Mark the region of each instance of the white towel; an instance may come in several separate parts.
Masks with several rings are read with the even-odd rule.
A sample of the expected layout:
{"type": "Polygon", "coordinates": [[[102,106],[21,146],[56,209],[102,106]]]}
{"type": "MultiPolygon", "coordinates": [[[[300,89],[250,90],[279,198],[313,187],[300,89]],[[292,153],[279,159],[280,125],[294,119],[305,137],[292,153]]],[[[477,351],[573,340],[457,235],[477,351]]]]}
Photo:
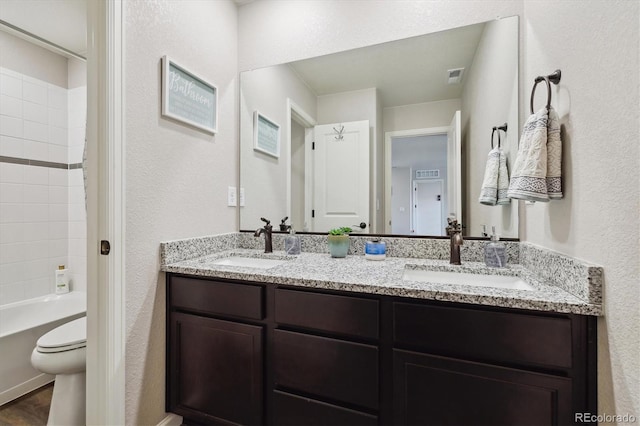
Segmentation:
{"type": "Polygon", "coordinates": [[[509,178],[506,160],[506,156],[500,147],[496,147],[489,152],[483,181],[479,199],[479,203],[487,205],[500,205],[509,204],[510,200],[507,196],[507,192],[509,184],[509,178]]]}
{"type": "Polygon", "coordinates": [[[557,199],[562,198],[561,167],[561,145],[559,119],[554,109],[545,107],[530,116],[524,126],[515,163],[513,169],[507,197],[518,199],[547,202],[551,199],[557,199]]]}

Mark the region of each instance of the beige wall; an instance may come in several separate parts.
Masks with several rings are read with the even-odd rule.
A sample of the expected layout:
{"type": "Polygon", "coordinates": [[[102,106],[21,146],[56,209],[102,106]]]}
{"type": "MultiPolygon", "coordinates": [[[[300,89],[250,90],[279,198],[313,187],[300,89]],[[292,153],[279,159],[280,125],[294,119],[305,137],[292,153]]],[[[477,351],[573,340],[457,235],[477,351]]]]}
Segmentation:
{"type": "MultiPolygon", "coordinates": [[[[481,235],[483,224],[490,231],[495,225],[497,234],[502,237],[518,238],[518,202],[512,201],[510,205],[488,206],[478,202],[488,154],[491,148],[490,139],[492,128],[507,123],[509,128],[504,141],[504,135],[501,145],[507,158],[507,164],[510,169],[515,162],[519,136],[518,97],[518,39],[514,34],[518,35],[518,19],[492,20],[486,24],[475,54],[472,66],[468,71],[462,97],[462,122],[464,177],[463,223],[467,226],[467,234],[472,235],[481,235]]],[[[496,146],[498,142],[497,136],[495,142],[496,146]]]]}
{"type": "Polygon", "coordinates": [[[159,242],[166,240],[229,232],[237,229],[236,208],[226,207],[227,186],[237,184],[238,156],[237,8],[231,0],[211,1],[174,1],[125,1],[126,103],[126,245],[126,423],[133,425],[156,425],[164,418],[165,377],[165,276],[159,272],[159,242]],[[180,64],[218,85],[218,133],[213,136],[160,116],[160,58],[166,54],[180,64]]]}
{"type": "MultiPolygon", "coordinates": [[[[245,207],[241,208],[240,223],[241,229],[256,229],[263,225],[259,218],[265,217],[271,220],[273,225],[277,227],[281,219],[287,216],[287,154],[290,150],[287,139],[290,124],[287,120],[287,99],[289,98],[314,119],[316,115],[316,97],[287,64],[243,72],[241,78],[241,169],[241,185],[245,191],[245,207]],[[253,149],[253,116],[256,109],[280,126],[280,157],[276,158],[253,149]]],[[[296,223],[295,227],[302,229],[303,223],[296,223]]]]}
{"type": "MultiPolygon", "coordinates": [[[[564,200],[521,206],[521,239],[604,266],[605,287],[604,296],[605,316],[598,321],[599,412],[640,415],[640,229],[639,174],[640,165],[639,144],[639,2],[615,1],[549,2],[525,2],[524,29],[524,62],[521,107],[521,123],[525,119],[533,80],[537,75],[551,72],[557,68],[562,69],[562,81],[553,90],[553,103],[560,115],[563,147],[564,200]]],[[[542,93],[535,98],[544,103],[542,93]]]]}
{"type": "Polygon", "coordinates": [[[385,133],[387,132],[438,127],[448,127],[456,111],[461,109],[462,104],[460,99],[447,100],[384,108],[383,111],[383,129],[385,133]]]}
{"type": "Polygon", "coordinates": [[[67,58],[22,39],[0,30],[0,62],[1,66],[22,74],[47,82],[60,87],[67,88],[68,71],[67,70],[67,58]]]}

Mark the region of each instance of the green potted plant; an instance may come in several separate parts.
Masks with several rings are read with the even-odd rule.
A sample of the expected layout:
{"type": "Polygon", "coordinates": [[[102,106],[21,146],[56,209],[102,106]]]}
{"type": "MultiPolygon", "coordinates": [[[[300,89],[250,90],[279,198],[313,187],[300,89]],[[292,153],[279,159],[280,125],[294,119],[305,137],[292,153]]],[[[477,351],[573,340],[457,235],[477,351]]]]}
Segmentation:
{"type": "Polygon", "coordinates": [[[330,229],[328,236],[328,244],[331,257],[336,258],[342,258],[346,257],[350,245],[349,238],[349,233],[353,230],[349,227],[342,227],[338,228],[330,229]]]}

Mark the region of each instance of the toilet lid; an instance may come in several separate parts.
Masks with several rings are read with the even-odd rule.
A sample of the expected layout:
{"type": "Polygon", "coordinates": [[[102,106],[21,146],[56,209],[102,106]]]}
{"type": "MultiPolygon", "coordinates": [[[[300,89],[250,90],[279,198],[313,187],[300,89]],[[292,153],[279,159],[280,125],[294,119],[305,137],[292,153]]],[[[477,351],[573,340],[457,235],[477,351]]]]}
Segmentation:
{"type": "Polygon", "coordinates": [[[43,352],[55,352],[74,349],[86,346],[86,317],[82,317],[62,325],[50,331],[39,338],[37,342],[38,351],[43,352]]]}

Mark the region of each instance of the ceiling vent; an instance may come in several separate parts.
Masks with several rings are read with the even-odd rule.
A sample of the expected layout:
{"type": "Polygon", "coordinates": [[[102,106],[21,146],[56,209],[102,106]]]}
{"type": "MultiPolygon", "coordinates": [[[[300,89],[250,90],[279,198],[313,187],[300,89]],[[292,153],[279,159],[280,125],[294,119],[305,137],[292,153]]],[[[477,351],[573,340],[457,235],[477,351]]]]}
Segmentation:
{"type": "Polygon", "coordinates": [[[448,75],[448,84],[457,84],[461,82],[463,73],[464,72],[464,68],[459,68],[455,69],[451,69],[447,71],[448,75]]]}

